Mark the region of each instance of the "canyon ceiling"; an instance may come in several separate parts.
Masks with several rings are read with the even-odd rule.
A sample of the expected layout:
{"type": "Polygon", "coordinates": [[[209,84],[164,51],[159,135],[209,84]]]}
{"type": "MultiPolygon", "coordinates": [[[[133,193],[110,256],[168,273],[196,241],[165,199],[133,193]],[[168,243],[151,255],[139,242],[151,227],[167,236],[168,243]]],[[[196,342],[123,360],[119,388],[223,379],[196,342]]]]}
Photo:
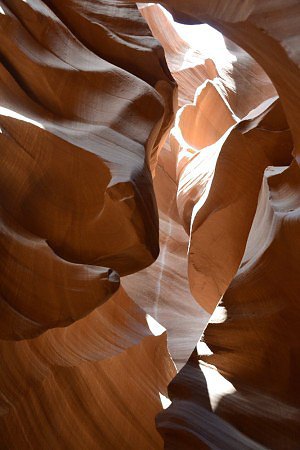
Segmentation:
{"type": "Polygon", "coordinates": [[[0,439],[0,450],[108,449],[126,450],[253,449],[298,450],[300,446],[300,8],[300,0],[165,0],[162,4],[121,0],[0,0],[0,138],[1,160],[0,439]]]}

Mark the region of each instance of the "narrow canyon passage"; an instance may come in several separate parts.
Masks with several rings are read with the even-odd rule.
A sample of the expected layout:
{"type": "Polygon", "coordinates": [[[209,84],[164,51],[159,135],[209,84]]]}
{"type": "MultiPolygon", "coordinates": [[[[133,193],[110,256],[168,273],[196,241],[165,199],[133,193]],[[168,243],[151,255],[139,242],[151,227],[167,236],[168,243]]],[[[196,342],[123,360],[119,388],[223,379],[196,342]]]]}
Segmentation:
{"type": "Polygon", "coordinates": [[[300,246],[299,93],[300,4],[295,0],[269,2],[166,0],[160,4],[119,0],[1,0],[0,5],[1,94],[0,115],[1,171],[0,424],[0,449],[126,449],[130,450],[249,449],[298,450],[300,441],[299,342],[300,246]]]}

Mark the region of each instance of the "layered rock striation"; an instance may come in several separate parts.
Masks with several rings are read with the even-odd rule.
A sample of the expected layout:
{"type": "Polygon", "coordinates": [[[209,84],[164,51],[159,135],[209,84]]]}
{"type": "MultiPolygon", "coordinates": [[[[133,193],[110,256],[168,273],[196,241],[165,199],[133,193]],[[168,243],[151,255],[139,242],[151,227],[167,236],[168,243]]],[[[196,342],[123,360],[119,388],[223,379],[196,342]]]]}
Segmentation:
{"type": "Polygon", "coordinates": [[[300,437],[299,346],[300,243],[299,238],[300,196],[299,151],[299,2],[295,0],[267,2],[168,0],[159,4],[118,0],[26,0],[4,0],[0,2],[0,84],[1,218],[0,383],[0,447],[4,449],[223,449],[298,449],[300,437]]]}

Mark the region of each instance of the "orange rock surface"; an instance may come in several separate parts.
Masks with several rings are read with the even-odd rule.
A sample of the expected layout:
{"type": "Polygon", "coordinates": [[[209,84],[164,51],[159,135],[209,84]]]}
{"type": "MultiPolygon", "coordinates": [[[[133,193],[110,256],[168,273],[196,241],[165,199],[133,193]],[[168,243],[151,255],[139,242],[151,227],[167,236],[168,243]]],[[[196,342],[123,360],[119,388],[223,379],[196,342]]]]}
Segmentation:
{"type": "Polygon", "coordinates": [[[130,450],[247,449],[298,450],[300,441],[299,338],[300,310],[300,174],[299,169],[300,1],[166,0],[160,4],[119,0],[0,0],[0,106],[1,183],[0,412],[0,449],[126,449],[130,450]]]}

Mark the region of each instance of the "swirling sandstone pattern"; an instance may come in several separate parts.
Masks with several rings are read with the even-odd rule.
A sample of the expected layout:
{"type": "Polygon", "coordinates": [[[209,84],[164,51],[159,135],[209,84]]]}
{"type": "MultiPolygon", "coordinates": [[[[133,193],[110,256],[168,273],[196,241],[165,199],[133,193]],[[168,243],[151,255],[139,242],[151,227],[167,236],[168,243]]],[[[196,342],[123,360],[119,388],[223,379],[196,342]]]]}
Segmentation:
{"type": "Polygon", "coordinates": [[[1,218],[2,243],[1,258],[1,359],[0,382],[1,399],[0,446],[8,449],[57,448],[133,448],[162,448],[162,439],[155,429],[154,418],[161,408],[161,396],[167,395],[166,387],[176,372],[167,349],[166,333],[154,337],[148,325],[149,318],[128,296],[120,286],[119,276],[137,271],[153,262],[158,253],[158,220],[150,170],[155,164],[157,151],[172,120],[174,82],[164,61],[162,49],[154,39],[135,6],[121,1],[103,2],[101,11],[100,2],[66,2],[62,5],[51,2],[15,0],[1,3],[1,99],[0,116],[2,213],[1,218]],[[65,20],[65,15],[72,20],[72,27],[65,20]]]}
{"type": "Polygon", "coordinates": [[[260,449],[264,448],[279,449],[297,449],[300,437],[299,430],[300,415],[299,408],[299,312],[298,295],[300,288],[299,266],[296,262],[299,254],[299,224],[300,182],[299,169],[295,162],[288,167],[270,167],[265,172],[257,210],[250,233],[241,266],[213,315],[196,352],[171,384],[169,390],[172,406],[158,418],[158,426],[165,438],[167,448],[216,448],[231,449],[235,448],[260,449]],[[181,423],[177,429],[175,423],[181,423]]]}
{"type": "MultiPolygon", "coordinates": [[[[166,101],[147,83],[121,68],[113,65],[88,49],[63,23],[55,13],[41,1],[24,2],[18,0],[3,4],[1,17],[1,112],[2,172],[1,177],[5,251],[2,261],[1,338],[20,338],[31,337],[48,328],[73,322],[107,300],[119,288],[118,276],[134,272],[150,264],[158,255],[158,221],[149,167],[156,158],[154,149],[170,119],[171,103],[170,93],[174,84],[155,54],[157,45],[139,16],[135,7],[126,7],[135,13],[140,30],[144,35],[144,49],[132,49],[128,56],[138,66],[138,54],[149,55],[150,64],[154,58],[159,69],[153,70],[152,81],[166,97],[166,101]]],[[[87,16],[94,2],[86,2],[87,16]]],[[[131,47],[130,36],[122,43],[131,47]]],[[[112,11],[119,6],[116,2],[111,5],[112,11]]],[[[99,40],[99,54],[103,43],[99,40]]],[[[105,11],[108,18],[111,9],[105,11]]],[[[111,34],[107,39],[114,40],[111,34]]]]}
{"type": "Polygon", "coordinates": [[[193,101],[196,89],[207,80],[215,80],[236,115],[243,117],[267,98],[274,96],[276,92],[267,75],[249,54],[213,29],[208,30],[206,25],[193,25],[193,31],[190,26],[187,32],[184,26],[175,23],[171,15],[159,5],[152,4],[146,5],[140,4],[141,11],[148,23],[155,37],[160,41],[164,48],[168,65],[178,85],[178,98],[180,107],[193,101]]]}
{"type": "Polygon", "coordinates": [[[298,267],[299,263],[299,166],[292,159],[292,152],[297,158],[299,134],[295,120],[300,111],[297,106],[299,75],[296,47],[299,37],[299,2],[263,2],[235,2],[170,2],[165,3],[178,18],[188,21],[206,20],[249,51],[268,73],[278,91],[287,119],[287,123],[278,101],[265,102],[221,137],[224,130],[220,130],[219,141],[212,139],[203,150],[195,145],[202,141],[201,127],[209,131],[206,114],[197,114],[197,95],[192,110],[199,135],[189,120],[179,117],[173,134],[175,141],[174,145],[184,168],[179,185],[178,203],[186,229],[191,231],[189,251],[191,288],[200,303],[212,311],[220,296],[222,298],[193,356],[170,385],[169,393],[172,404],[167,411],[158,416],[157,425],[165,440],[165,449],[211,448],[229,449],[246,448],[297,449],[299,444],[300,407],[299,376],[299,343],[297,325],[300,321],[300,313],[297,299],[300,291],[298,267]],[[216,161],[206,159],[203,152],[210,152],[216,161]],[[260,187],[259,203],[253,220],[260,187]]]}
{"type": "Polygon", "coordinates": [[[141,2],[137,9],[134,0],[1,0],[0,5],[1,96],[0,113],[1,172],[0,445],[3,449],[198,449],[298,449],[300,439],[299,342],[300,175],[299,170],[299,34],[300,6],[298,1],[166,0],[162,3],[176,19],[202,30],[206,21],[225,35],[217,35],[214,51],[205,40],[196,43],[163,7],[141,2]],[[165,397],[170,397],[171,405],[162,412],[165,397]],[[179,110],[170,133],[177,106],[177,82],[179,110]]]}
{"type": "Polygon", "coordinates": [[[264,2],[257,0],[250,0],[246,2],[239,0],[212,0],[208,2],[204,0],[166,0],[161,2],[173,15],[180,22],[192,24],[205,22],[210,24],[249,53],[262,67],[270,77],[281,99],[286,116],[292,132],[295,146],[295,156],[298,157],[300,151],[299,144],[300,138],[298,128],[300,113],[298,105],[300,92],[299,63],[300,56],[298,51],[300,38],[299,25],[300,6],[298,0],[288,0],[284,2],[280,0],[268,0],[264,2]]]}

